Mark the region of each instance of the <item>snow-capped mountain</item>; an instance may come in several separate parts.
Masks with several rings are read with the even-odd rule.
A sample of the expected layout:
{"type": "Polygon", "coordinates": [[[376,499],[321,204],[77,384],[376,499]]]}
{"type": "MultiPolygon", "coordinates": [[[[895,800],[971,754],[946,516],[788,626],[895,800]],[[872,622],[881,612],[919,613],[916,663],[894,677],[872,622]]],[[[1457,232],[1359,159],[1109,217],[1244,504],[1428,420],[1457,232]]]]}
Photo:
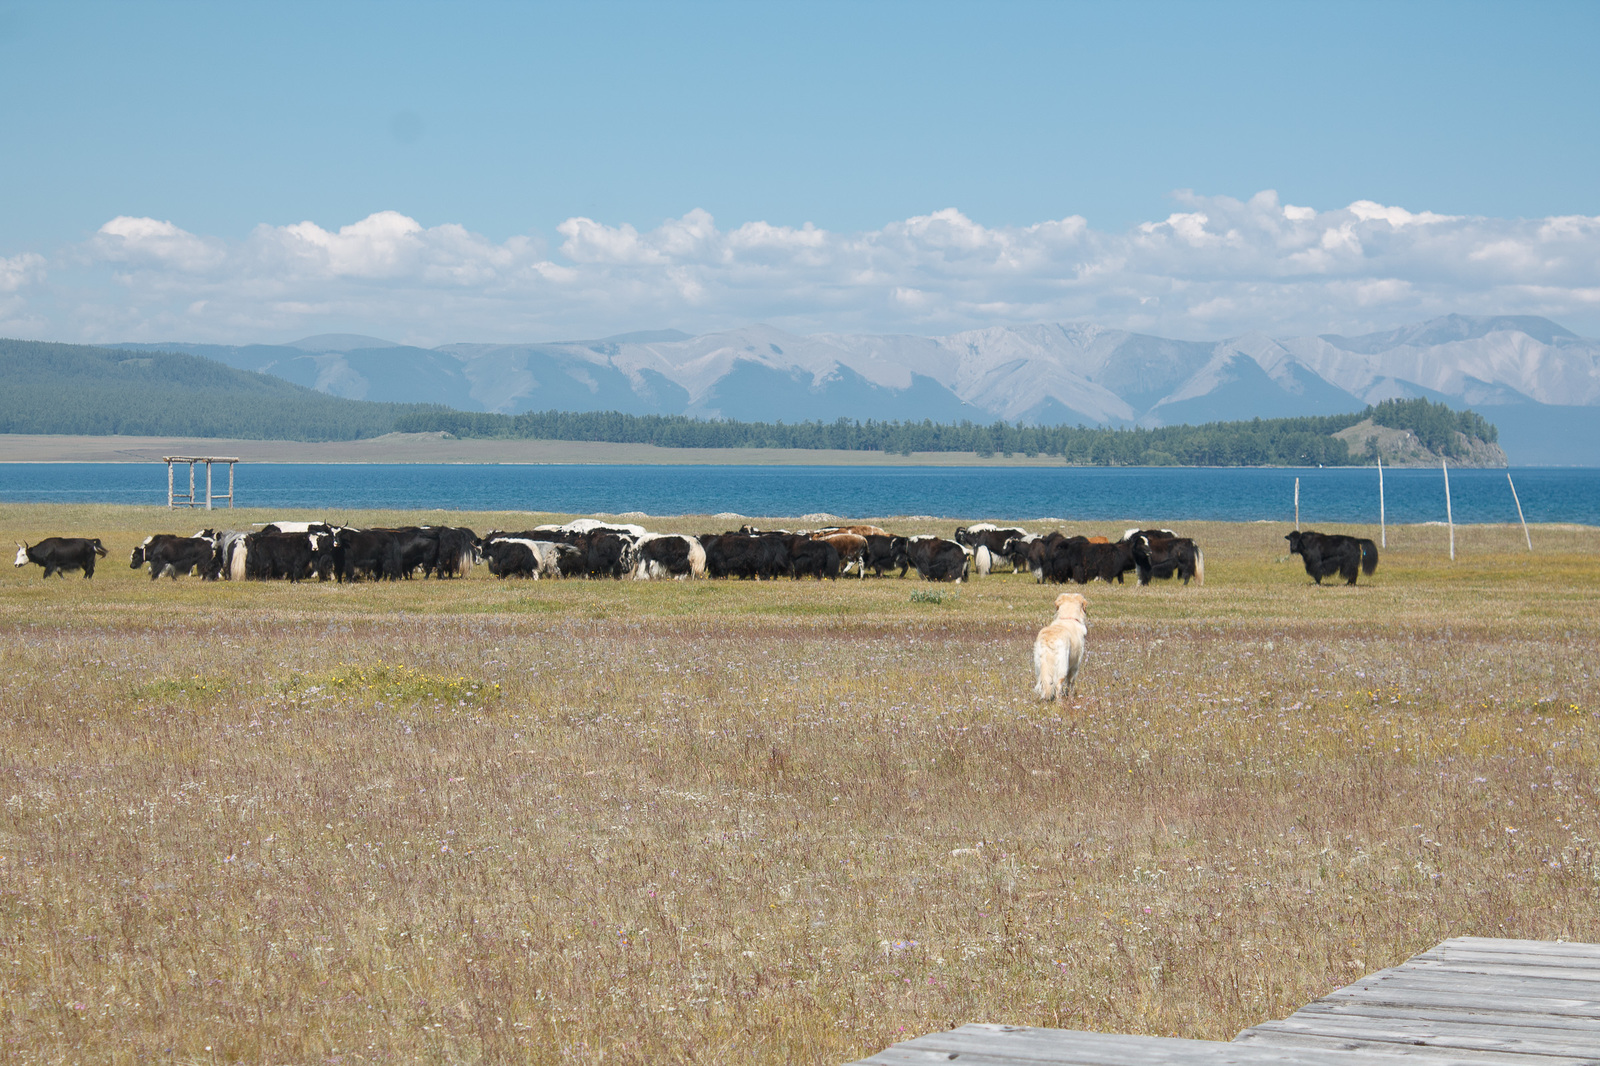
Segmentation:
{"type": "Polygon", "coordinates": [[[283,346],[127,345],[121,347],[187,351],[350,398],[441,403],[462,409],[515,413],[530,410],[611,410],[765,421],[849,418],[1009,421],[1131,426],[1337,413],[1394,397],[1424,396],[1480,410],[1500,427],[1513,462],[1600,462],[1600,345],[1541,318],[1451,316],[1382,333],[1278,338],[1255,332],[1220,341],[1173,340],[1084,324],[996,327],[939,337],[827,334],[796,336],[763,324],[694,337],[674,331],[629,334],[593,341],[523,344],[453,344],[427,350],[354,335],[315,336],[283,346]],[[1593,455],[1570,459],[1575,447],[1593,455]]]}
{"type": "Polygon", "coordinates": [[[1600,403],[1600,343],[1582,338],[1545,319],[1536,317],[1471,317],[1454,315],[1398,330],[1352,338],[1325,336],[1287,340],[1284,345],[1299,361],[1325,379],[1370,402],[1410,393],[1416,387],[1469,404],[1537,403],[1586,406],[1600,403]]]}

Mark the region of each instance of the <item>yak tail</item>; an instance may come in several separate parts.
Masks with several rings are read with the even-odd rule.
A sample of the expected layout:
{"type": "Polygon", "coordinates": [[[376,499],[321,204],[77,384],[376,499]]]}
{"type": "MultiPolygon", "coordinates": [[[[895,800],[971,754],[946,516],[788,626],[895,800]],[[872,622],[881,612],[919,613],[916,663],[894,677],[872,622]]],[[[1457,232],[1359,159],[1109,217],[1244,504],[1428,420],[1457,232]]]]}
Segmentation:
{"type": "Polygon", "coordinates": [[[1358,543],[1361,551],[1361,563],[1363,572],[1369,576],[1373,574],[1378,564],[1378,551],[1376,543],[1370,539],[1360,539],[1358,543]]]}
{"type": "MultiPolygon", "coordinates": [[[[475,544],[465,529],[451,529],[452,538],[451,549],[456,553],[455,564],[455,576],[466,577],[472,569],[475,561],[475,544]]],[[[443,554],[444,544],[441,540],[441,554],[443,554]]]]}
{"type": "Polygon", "coordinates": [[[1204,562],[1203,551],[1196,545],[1195,552],[1195,580],[1197,585],[1204,586],[1204,562]]]}

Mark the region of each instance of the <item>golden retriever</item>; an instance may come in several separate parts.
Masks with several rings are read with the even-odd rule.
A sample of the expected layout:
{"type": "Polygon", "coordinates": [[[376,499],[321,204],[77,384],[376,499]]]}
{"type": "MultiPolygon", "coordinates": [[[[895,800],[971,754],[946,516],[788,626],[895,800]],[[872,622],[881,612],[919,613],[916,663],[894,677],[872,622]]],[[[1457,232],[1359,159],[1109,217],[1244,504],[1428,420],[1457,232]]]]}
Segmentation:
{"type": "Polygon", "coordinates": [[[1086,653],[1085,640],[1087,628],[1085,596],[1075,593],[1063,593],[1056,598],[1056,615],[1054,620],[1039,632],[1034,646],[1033,659],[1036,676],[1035,691],[1040,699],[1059,699],[1070,694],[1072,686],[1081,668],[1086,653]]]}

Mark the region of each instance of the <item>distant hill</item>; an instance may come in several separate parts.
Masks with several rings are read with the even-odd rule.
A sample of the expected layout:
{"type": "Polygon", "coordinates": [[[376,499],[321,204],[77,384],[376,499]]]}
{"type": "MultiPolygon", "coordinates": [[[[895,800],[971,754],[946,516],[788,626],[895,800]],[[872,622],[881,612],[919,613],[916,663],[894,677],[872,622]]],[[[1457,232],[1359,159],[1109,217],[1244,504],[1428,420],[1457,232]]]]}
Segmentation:
{"type": "Polygon", "coordinates": [[[642,442],[663,446],[828,448],[892,452],[954,452],[1047,454],[1090,465],[1208,465],[1337,464],[1366,460],[1375,447],[1391,462],[1400,456],[1390,440],[1405,440],[1412,461],[1442,455],[1485,465],[1503,465],[1494,427],[1472,412],[1459,413],[1427,400],[1388,401],[1358,413],[1185,426],[1106,428],[874,418],[790,423],[605,412],[530,412],[515,416],[454,410],[440,405],[382,403],[338,398],[270,376],[186,353],[144,352],[22,341],[0,341],[0,433],[222,437],[246,439],[349,440],[399,432],[442,432],[460,436],[642,442]],[[1361,424],[1388,428],[1352,437],[1361,424]]]}
{"type": "Polygon", "coordinates": [[[797,336],[762,324],[694,337],[672,331],[628,334],[594,340],[520,344],[450,344],[429,350],[351,334],[312,337],[287,345],[238,347],[173,343],[128,345],[141,350],[182,350],[350,399],[441,403],[460,410],[510,414],[550,411],[672,415],[757,422],[833,421],[838,418],[915,421],[1142,427],[1353,413],[1387,399],[1423,398],[1490,415],[1514,463],[1600,464],[1600,344],[1537,316],[1450,316],[1379,333],[1279,338],[1256,332],[1220,341],[1175,340],[1085,324],[997,327],[936,337],[829,334],[797,336]]]}
{"type": "Polygon", "coordinates": [[[267,375],[239,370],[196,355],[109,349],[95,347],[0,339],[0,433],[181,436],[300,440],[352,440],[389,433],[400,416],[431,412],[431,405],[362,403],[335,397],[267,375]]]}

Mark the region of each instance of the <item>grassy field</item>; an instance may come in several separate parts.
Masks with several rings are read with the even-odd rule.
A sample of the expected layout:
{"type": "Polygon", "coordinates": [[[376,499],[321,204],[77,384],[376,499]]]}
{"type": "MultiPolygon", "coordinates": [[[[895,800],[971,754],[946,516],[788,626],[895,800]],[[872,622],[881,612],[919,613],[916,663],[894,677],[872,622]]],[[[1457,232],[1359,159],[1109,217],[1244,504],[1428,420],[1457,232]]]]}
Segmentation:
{"type": "MultiPolygon", "coordinates": [[[[192,532],[199,519],[142,508],[0,506],[7,540],[98,534],[112,551],[92,582],[5,568],[0,600],[0,1061],[838,1063],[922,1032],[979,1020],[1222,1039],[1455,934],[1600,940],[1599,796],[1600,530],[1536,526],[1531,557],[1513,527],[1460,528],[1454,564],[1440,527],[1393,528],[1377,574],[1355,588],[1311,586],[1275,524],[1185,526],[1206,547],[1206,587],[1089,587],[1090,655],[1074,701],[1044,706],[1030,694],[1030,644],[1057,591],[1011,575],[937,589],[913,580],[754,583],[498,582],[480,568],[464,581],[350,585],[152,582],[127,568],[128,549],[150,531],[192,532]]],[[[528,516],[448,515],[478,529],[527,526],[528,516]]],[[[665,529],[720,527],[704,519],[647,523],[665,529]]]]}

